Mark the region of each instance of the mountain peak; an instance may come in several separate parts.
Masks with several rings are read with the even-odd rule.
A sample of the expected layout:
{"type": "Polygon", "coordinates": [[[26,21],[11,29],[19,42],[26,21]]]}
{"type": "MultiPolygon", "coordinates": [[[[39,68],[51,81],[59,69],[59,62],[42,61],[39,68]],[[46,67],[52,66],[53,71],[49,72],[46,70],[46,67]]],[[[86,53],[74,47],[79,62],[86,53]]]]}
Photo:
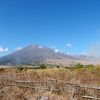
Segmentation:
{"type": "Polygon", "coordinates": [[[38,44],[37,44],[33,44],[26,47],[36,47],[43,46],[38,44]]]}
{"type": "MultiPolygon", "coordinates": [[[[56,50],[46,47],[42,46],[38,44],[34,45],[30,45],[22,49],[8,55],[1,57],[0,58],[0,64],[3,65],[9,65],[7,64],[14,65],[20,65],[24,64],[23,65],[27,64],[31,65],[35,65],[43,63],[45,64],[46,62],[46,65],[48,61],[50,65],[51,64],[57,64],[59,63],[63,65],[64,63],[68,64],[72,64],[73,62],[77,63],[78,62],[87,62],[91,61],[91,58],[86,56],[80,55],[82,56],[75,56],[77,57],[73,56],[67,55],[63,53],[58,52],[58,50],[56,50]]],[[[94,57],[92,60],[92,64],[95,59],[94,57]]]]}
{"type": "Polygon", "coordinates": [[[55,59],[62,59],[67,57],[67,55],[63,54],[59,52],[60,53],[55,52],[53,49],[46,47],[36,44],[37,45],[29,45],[29,46],[22,49],[6,56],[0,58],[0,64],[8,64],[6,63],[15,64],[34,64],[45,63],[47,60],[52,59],[52,60],[55,59]]]}

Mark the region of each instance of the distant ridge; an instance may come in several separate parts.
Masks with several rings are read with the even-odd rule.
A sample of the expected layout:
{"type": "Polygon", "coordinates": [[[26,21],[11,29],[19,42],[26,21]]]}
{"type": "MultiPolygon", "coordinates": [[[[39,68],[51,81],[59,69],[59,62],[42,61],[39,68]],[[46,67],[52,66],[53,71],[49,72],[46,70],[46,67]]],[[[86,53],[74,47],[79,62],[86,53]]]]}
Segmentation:
{"type": "Polygon", "coordinates": [[[73,56],[69,55],[59,52],[55,52],[55,50],[50,48],[39,45],[31,45],[29,46],[28,46],[22,49],[15,52],[2,57],[0,57],[0,65],[37,65],[42,63],[47,64],[60,64],[65,65],[74,64],[79,62],[84,64],[88,64],[89,62],[89,64],[93,63],[93,64],[95,63],[97,59],[93,57],[91,57],[93,58],[82,55],[78,56],[73,56]]]}
{"type": "Polygon", "coordinates": [[[74,59],[73,57],[59,52],[55,52],[53,49],[49,48],[39,45],[31,45],[27,47],[26,47],[11,54],[9,54],[0,58],[0,63],[1,65],[5,65],[12,64],[10,65],[25,64],[29,64],[33,65],[43,63],[45,63],[47,60],[52,59],[52,60],[54,59],[58,60],[56,59],[63,59],[67,58],[74,59]]]}

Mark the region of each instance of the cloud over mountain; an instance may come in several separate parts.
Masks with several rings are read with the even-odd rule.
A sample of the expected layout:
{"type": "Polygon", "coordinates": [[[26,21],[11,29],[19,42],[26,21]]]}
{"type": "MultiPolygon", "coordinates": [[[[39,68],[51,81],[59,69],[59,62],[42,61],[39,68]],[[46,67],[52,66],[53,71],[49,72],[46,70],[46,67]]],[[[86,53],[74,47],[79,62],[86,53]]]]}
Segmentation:
{"type": "Polygon", "coordinates": [[[7,52],[8,50],[8,48],[3,48],[5,47],[0,46],[0,52],[7,52]]]}

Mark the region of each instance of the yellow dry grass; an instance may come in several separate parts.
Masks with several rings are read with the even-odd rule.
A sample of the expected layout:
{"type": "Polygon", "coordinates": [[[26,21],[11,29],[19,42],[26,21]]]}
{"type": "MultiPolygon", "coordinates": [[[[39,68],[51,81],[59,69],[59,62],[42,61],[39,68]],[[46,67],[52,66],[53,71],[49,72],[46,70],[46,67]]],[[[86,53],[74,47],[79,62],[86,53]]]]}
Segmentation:
{"type": "MultiPolygon", "coordinates": [[[[36,93],[29,89],[23,88],[16,86],[8,87],[3,85],[2,87],[2,82],[6,80],[3,79],[4,77],[12,80],[19,80],[32,81],[36,80],[34,81],[39,81],[44,80],[44,81],[48,78],[53,78],[55,79],[67,81],[80,84],[80,83],[83,84],[87,84],[100,85],[100,66],[96,66],[96,67],[92,69],[90,68],[75,69],[73,70],[65,68],[59,68],[43,69],[44,70],[40,69],[36,69],[38,70],[33,69],[21,70],[21,71],[15,68],[10,68],[4,69],[0,71],[0,100],[31,100],[30,98],[33,97],[35,98],[33,99],[32,100],[37,100],[37,96],[38,98],[40,94],[41,95],[45,97],[46,96],[48,96],[50,100],[56,100],[55,98],[59,97],[58,96],[57,94],[52,94],[48,92],[44,93],[40,93],[38,92],[36,93]]],[[[68,97],[67,93],[66,95],[59,95],[60,100],[69,100],[68,97]]]]}

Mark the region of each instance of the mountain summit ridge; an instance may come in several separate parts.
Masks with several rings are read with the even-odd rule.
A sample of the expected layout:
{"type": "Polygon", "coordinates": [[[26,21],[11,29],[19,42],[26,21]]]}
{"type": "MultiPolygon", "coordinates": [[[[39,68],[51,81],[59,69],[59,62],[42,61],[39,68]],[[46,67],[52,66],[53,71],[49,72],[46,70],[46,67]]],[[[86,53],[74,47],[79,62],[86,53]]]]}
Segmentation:
{"type": "Polygon", "coordinates": [[[32,65],[37,65],[42,63],[46,64],[45,63],[53,64],[51,63],[56,64],[63,64],[65,65],[70,64],[74,64],[79,62],[83,63],[87,62],[90,63],[94,63],[93,62],[94,61],[95,61],[95,58],[92,58],[93,60],[91,60],[92,62],[90,62],[90,58],[91,59],[91,57],[83,56],[73,56],[69,55],[59,52],[55,52],[55,50],[51,48],[46,47],[38,44],[34,45],[30,45],[14,52],[5,56],[1,57],[0,58],[0,65],[9,65],[7,64],[14,65],[23,65],[27,64],[32,65]]]}
{"type": "Polygon", "coordinates": [[[30,45],[22,49],[15,52],[2,57],[0,57],[0,64],[6,65],[7,64],[11,64],[11,65],[15,64],[13,65],[20,64],[32,64],[32,65],[41,63],[45,63],[47,61],[45,60],[53,59],[51,60],[56,59],[63,59],[68,57],[72,57],[70,56],[59,52],[55,52],[55,50],[50,48],[39,45],[35,44],[37,45],[30,45]]]}

